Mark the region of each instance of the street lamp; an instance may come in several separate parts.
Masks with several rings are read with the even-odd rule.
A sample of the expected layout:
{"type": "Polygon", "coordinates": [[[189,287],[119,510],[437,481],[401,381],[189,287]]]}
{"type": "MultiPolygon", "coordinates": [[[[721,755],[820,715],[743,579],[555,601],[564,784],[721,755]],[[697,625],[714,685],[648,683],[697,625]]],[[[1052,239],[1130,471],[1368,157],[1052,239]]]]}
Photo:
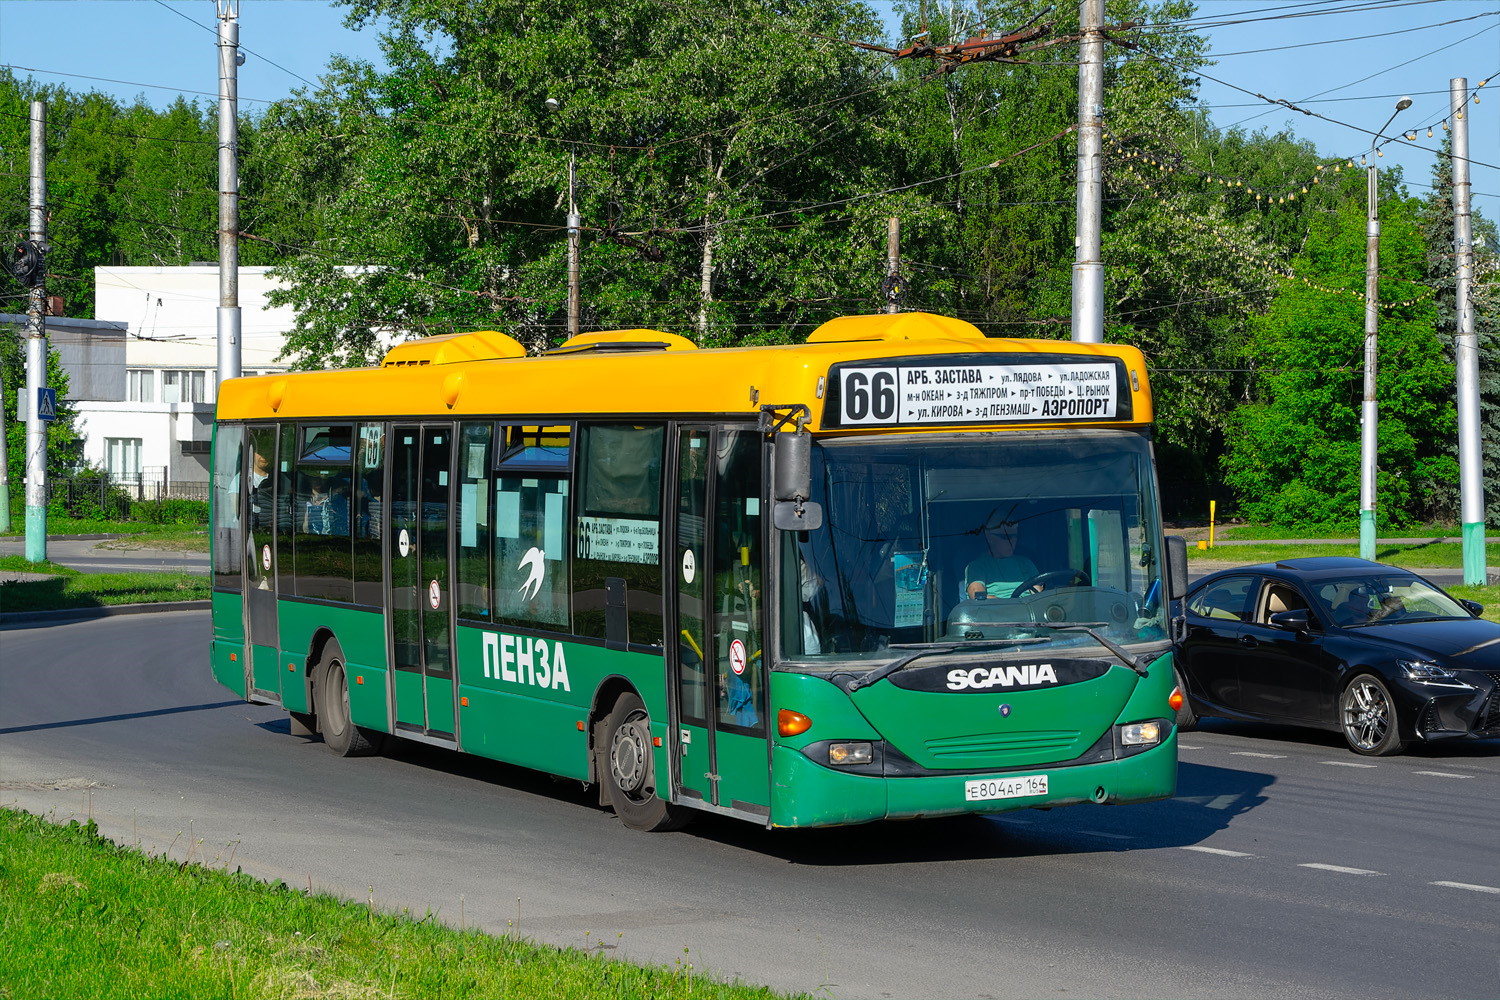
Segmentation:
{"type": "Polygon", "coordinates": [[[1378,417],[1376,395],[1378,308],[1378,254],[1380,225],[1378,216],[1377,189],[1376,145],[1385,129],[1399,112],[1411,107],[1410,97],[1401,97],[1389,118],[1373,136],[1367,163],[1367,246],[1363,397],[1361,413],[1360,541],[1359,548],[1361,558],[1374,561],[1376,546],[1376,528],[1375,507],[1378,417]]]}
{"type": "MultiPolygon", "coordinates": [[[[580,329],[581,296],[580,291],[580,267],[581,217],[576,208],[576,152],[570,152],[568,171],[568,203],[567,226],[568,250],[568,296],[567,313],[568,335],[570,339],[579,335],[580,329]]],[[[561,103],[557,98],[549,97],[543,103],[548,112],[555,113],[561,111],[561,103]]]]}

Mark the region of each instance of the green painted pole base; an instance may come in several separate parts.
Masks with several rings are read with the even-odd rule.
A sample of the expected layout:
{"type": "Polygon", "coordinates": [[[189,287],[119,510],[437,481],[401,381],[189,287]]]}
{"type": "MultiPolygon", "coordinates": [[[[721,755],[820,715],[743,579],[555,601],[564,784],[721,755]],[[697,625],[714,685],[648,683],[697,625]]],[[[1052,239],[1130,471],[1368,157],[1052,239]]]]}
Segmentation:
{"type": "Polygon", "coordinates": [[[25,531],[25,558],[31,562],[45,562],[47,558],[46,507],[29,505],[26,508],[25,531]]]}
{"type": "Polygon", "coordinates": [[[1374,561],[1376,557],[1376,527],[1375,512],[1371,510],[1360,510],[1360,525],[1359,556],[1363,559],[1374,561]]]}
{"type": "Polygon", "coordinates": [[[1464,583],[1470,585],[1481,585],[1487,583],[1487,575],[1485,545],[1485,522],[1465,522],[1462,526],[1462,556],[1464,575],[1464,583]]]}

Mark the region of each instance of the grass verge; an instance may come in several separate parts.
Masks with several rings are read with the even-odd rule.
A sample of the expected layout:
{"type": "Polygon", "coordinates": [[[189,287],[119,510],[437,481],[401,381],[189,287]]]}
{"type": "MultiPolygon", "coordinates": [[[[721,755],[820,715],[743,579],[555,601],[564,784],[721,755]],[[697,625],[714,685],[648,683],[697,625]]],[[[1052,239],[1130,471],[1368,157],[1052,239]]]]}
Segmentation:
{"type": "Polygon", "coordinates": [[[27,612],[92,608],[128,604],[207,600],[210,596],[210,579],[206,575],[183,573],[146,572],[88,574],[50,562],[33,563],[20,556],[0,556],[0,571],[47,574],[44,580],[17,580],[0,583],[0,613],[27,612]]]}
{"type": "Polygon", "coordinates": [[[6,929],[6,947],[0,950],[0,997],[129,998],[155,996],[356,1000],[386,998],[496,997],[578,1000],[595,997],[748,1000],[782,997],[766,988],[724,983],[702,976],[686,961],[671,967],[645,967],[605,957],[600,951],[556,948],[442,925],[428,915],[419,918],[263,882],[237,872],[156,857],[100,839],[93,824],[56,826],[25,812],[0,809],[0,925],[6,929]]]}
{"type": "MultiPolygon", "coordinates": [[[[1340,556],[1359,557],[1359,546],[1357,542],[1333,544],[1319,544],[1301,543],[1286,545],[1269,544],[1224,546],[1204,550],[1190,545],[1188,551],[1189,559],[1250,564],[1275,561],[1280,559],[1309,556],[1340,556]]],[[[1462,568],[1462,545],[1458,543],[1415,543],[1379,546],[1376,551],[1376,561],[1411,568],[1462,568]]],[[[1492,566],[1500,564],[1500,545],[1488,544],[1486,548],[1486,563],[1492,566]]]]}

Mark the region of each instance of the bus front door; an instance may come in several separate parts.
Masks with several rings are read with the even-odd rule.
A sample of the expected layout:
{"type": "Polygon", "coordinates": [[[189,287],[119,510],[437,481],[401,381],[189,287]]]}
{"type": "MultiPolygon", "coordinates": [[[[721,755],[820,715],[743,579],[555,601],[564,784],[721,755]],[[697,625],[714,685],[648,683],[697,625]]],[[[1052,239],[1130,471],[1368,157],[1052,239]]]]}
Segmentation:
{"type": "Polygon", "coordinates": [[[418,733],[444,740],[455,739],[455,694],[452,641],[452,615],[449,576],[449,521],[451,508],[452,426],[435,425],[396,425],[392,433],[389,568],[388,573],[396,727],[398,732],[418,733]]]}
{"type": "Polygon", "coordinates": [[[762,457],[761,436],[752,428],[679,427],[672,573],[675,577],[670,672],[676,695],[674,778],[680,796],[753,817],[768,817],[770,796],[766,666],[763,651],[761,508],[762,457]]]}

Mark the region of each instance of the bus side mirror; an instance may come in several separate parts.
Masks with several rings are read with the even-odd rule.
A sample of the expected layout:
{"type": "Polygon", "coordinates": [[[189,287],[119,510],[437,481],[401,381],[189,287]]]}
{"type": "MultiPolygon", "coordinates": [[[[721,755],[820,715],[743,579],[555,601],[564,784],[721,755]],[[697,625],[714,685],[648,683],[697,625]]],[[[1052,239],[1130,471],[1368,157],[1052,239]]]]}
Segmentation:
{"type": "Polygon", "coordinates": [[[791,432],[774,434],[773,459],[773,524],[777,529],[795,531],[814,530],[822,526],[822,505],[808,501],[811,491],[811,437],[804,429],[791,432]]]}
{"type": "Polygon", "coordinates": [[[1174,601],[1183,598],[1189,589],[1189,582],[1187,566],[1187,545],[1185,537],[1168,535],[1165,539],[1165,571],[1168,599],[1174,601]]]}

